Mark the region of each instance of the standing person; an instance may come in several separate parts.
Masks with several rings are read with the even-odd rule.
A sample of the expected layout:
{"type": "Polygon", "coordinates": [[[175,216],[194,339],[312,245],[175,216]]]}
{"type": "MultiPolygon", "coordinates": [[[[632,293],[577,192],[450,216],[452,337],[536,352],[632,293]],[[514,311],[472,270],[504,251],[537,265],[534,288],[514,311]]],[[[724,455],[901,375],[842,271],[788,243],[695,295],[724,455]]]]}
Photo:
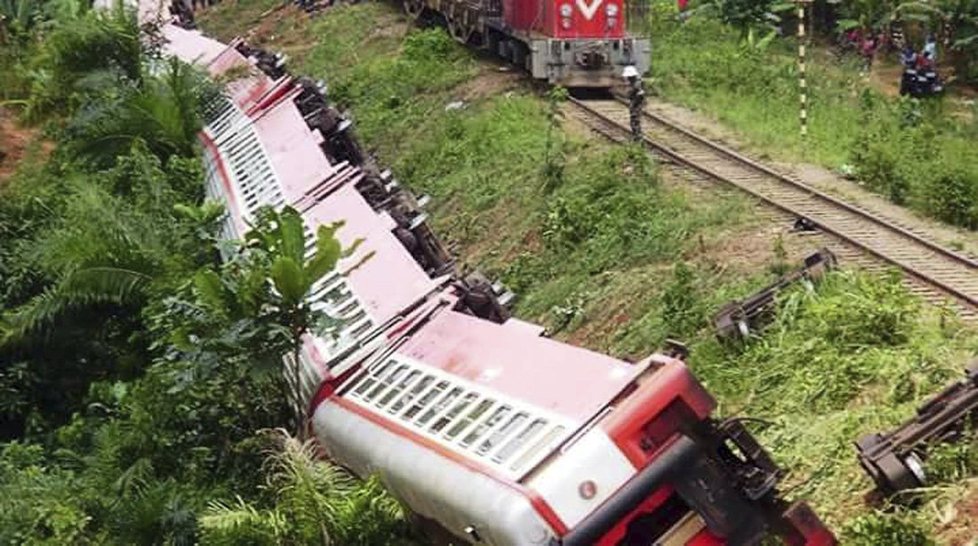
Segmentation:
{"type": "Polygon", "coordinates": [[[901,63],[905,69],[912,69],[915,67],[917,54],[912,45],[911,46],[908,42],[904,47],[901,52],[901,63]]]}
{"type": "Polygon", "coordinates": [[[863,38],[861,45],[861,53],[864,58],[865,66],[865,72],[868,73],[871,71],[872,65],[876,52],[878,44],[876,35],[872,32],[868,32],[863,38]]]}
{"type": "Polygon", "coordinates": [[[934,34],[930,34],[927,39],[925,45],[923,49],[923,54],[930,64],[936,66],[937,58],[937,43],[934,34]]]}
{"type": "Polygon", "coordinates": [[[917,72],[916,67],[918,60],[918,55],[911,44],[908,41],[901,52],[900,61],[904,68],[901,79],[900,90],[900,95],[907,95],[912,93],[916,84],[917,72]]]}
{"type": "Polygon", "coordinates": [[[642,79],[637,69],[631,65],[624,67],[623,76],[629,84],[629,103],[630,125],[633,141],[638,142],[642,141],[641,117],[644,109],[645,97],[645,91],[642,79]]]}

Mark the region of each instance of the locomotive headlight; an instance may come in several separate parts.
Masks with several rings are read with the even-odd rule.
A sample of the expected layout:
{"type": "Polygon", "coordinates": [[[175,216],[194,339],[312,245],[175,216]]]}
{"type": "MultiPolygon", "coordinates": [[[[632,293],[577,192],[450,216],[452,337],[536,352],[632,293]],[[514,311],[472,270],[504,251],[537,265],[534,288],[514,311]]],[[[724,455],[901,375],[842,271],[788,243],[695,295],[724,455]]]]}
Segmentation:
{"type": "Polygon", "coordinates": [[[560,8],[560,15],[565,18],[570,18],[573,13],[573,7],[569,4],[563,4],[560,8]]]}
{"type": "Polygon", "coordinates": [[[614,3],[609,3],[606,7],[606,15],[609,17],[616,17],[619,12],[619,6],[614,3]]]}

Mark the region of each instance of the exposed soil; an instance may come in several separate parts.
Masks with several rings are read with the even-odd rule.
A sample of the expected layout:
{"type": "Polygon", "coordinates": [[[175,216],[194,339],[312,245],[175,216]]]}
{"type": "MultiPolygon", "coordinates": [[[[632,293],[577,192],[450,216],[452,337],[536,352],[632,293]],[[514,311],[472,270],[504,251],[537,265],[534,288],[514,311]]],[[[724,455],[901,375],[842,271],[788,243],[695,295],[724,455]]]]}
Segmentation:
{"type": "MultiPolygon", "coordinates": [[[[890,98],[899,96],[900,84],[903,72],[903,66],[891,58],[875,63],[866,78],[869,85],[890,98]]],[[[965,122],[973,121],[975,111],[972,107],[976,94],[976,90],[970,87],[958,85],[950,86],[945,101],[949,107],[948,114],[956,117],[965,122]]],[[[950,83],[949,79],[953,77],[951,68],[941,65],[938,70],[946,84],[950,83]]]]}
{"type": "Polygon", "coordinates": [[[972,485],[964,497],[955,505],[949,508],[943,519],[948,522],[937,530],[940,543],[950,546],[978,546],[978,485],[972,485]]]}
{"type": "Polygon", "coordinates": [[[36,137],[36,129],[21,127],[8,110],[0,108],[0,186],[15,172],[20,162],[28,152],[36,137]]]}
{"type": "Polygon", "coordinates": [[[525,78],[523,74],[502,66],[495,68],[491,66],[481,71],[473,78],[454,88],[453,94],[457,99],[466,102],[473,101],[484,98],[503,95],[508,92],[525,86],[525,78]]]}

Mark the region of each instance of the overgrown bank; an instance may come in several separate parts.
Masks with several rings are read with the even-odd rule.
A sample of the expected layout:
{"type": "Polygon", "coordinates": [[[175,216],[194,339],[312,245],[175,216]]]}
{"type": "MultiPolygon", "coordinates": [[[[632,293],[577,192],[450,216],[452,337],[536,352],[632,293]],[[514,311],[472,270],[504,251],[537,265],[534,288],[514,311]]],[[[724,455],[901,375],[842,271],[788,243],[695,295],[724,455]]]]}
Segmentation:
{"type": "MultiPolygon", "coordinates": [[[[779,320],[764,336],[741,348],[720,346],[706,328],[709,313],[729,297],[745,294],[786,264],[779,238],[768,231],[762,245],[749,248],[750,258],[722,251],[754,233],[763,220],[752,216],[752,204],[737,196],[696,193],[696,189],[665,182],[655,166],[634,150],[610,150],[578,133],[569,120],[552,125],[550,100],[453,45],[440,31],[414,31],[386,3],[333,7],[315,19],[287,10],[260,22],[256,39],[290,54],[296,71],[327,79],[333,98],[350,108],[360,134],[405,183],[434,196],[437,230],[454,242],[465,260],[499,275],[520,294],[518,314],[544,323],[561,337],[625,357],[642,357],[671,336],[692,342],[692,367],[718,397],[724,414],[743,413],[773,422],[761,432],[779,460],[794,471],[787,481],[796,493],[809,497],[852,544],[927,544],[974,531],[942,523],[931,508],[954,506],[968,494],[961,486],[943,485],[932,491],[921,512],[877,513],[863,502],[870,485],[855,462],[850,443],[863,432],[880,430],[911,414],[916,404],[959,372],[976,345],[972,330],[957,324],[951,314],[924,307],[892,278],[843,273],[832,276],[816,293],[798,292],[784,298],[779,320]]],[[[223,5],[202,18],[205,30],[215,18],[228,28],[238,9],[258,12],[251,2],[223,5]]],[[[953,457],[944,474],[949,478],[973,473],[971,462],[953,457]]]]}
{"type": "Polygon", "coordinates": [[[798,130],[798,73],[794,40],[743,42],[740,32],[702,13],[680,22],[674,1],[655,0],[649,17],[657,54],[652,76],[652,87],[666,99],[705,113],[738,131],[755,147],[778,159],[812,161],[835,171],[851,172],[862,184],[900,204],[943,221],[968,228],[978,228],[978,154],[973,143],[978,136],[978,117],[955,115],[948,101],[888,97],[871,87],[860,74],[861,61],[856,57],[842,58],[818,49],[808,66],[808,94],[810,102],[810,136],[803,141],[798,130]]]}
{"type": "MultiPolygon", "coordinates": [[[[277,243],[235,253],[235,245],[222,245],[235,259],[222,265],[216,238],[222,207],[205,201],[196,136],[201,127],[201,110],[218,90],[187,65],[159,60],[159,51],[142,41],[134,14],[78,11],[45,17],[56,5],[21,4],[34,26],[13,26],[10,19],[0,19],[0,58],[5,59],[3,91],[24,119],[42,126],[55,147],[50,157],[26,155],[11,178],[0,180],[0,492],[0,544],[382,544],[410,544],[412,532],[400,507],[373,482],[364,483],[317,459],[311,445],[269,430],[290,423],[280,357],[288,349],[291,311],[283,290],[273,290],[277,243]]],[[[275,217],[276,231],[258,224],[259,240],[285,232],[288,214],[275,217]]],[[[292,245],[302,249],[302,229],[292,225],[292,245]]]]}

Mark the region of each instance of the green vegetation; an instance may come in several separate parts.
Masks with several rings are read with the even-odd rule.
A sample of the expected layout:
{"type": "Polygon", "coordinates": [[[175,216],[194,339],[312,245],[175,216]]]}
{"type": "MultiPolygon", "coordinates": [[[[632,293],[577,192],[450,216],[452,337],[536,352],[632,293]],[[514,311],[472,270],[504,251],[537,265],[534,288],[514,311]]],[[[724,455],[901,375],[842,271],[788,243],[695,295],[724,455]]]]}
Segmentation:
{"type": "Polygon", "coordinates": [[[271,509],[257,509],[239,497],[235,503],[213,502],[200,520],[204,543],[233,546],[241,544],[333,544],[347,546],[374,546],[382,544],[412,545],[405,537],[409,532],[401,506],[385,495],[378,481],[374,478],[362,483],[339,468],[322,463],[316,455],[318,447],[310,441],[304,443],[281,433],[276,439],[278,444],[267,460],[264,469],[267,474],[266,490],[274,500],[271,509]]]}
{"type": "MultiPolygon", "coordinates": [[[[342,253],[328,228],[320,233],[319,256],[308,262],[300,255],[294,212],[266,216],[251,236],[254,249],[220,263],[214,239],[221,208],[203,201],[200,167],[193,142],[201,105],[215,90],[187,68],[174,63],[158,74],[146,71],[148,52],[134,42],[135,22],[128,15],[79,14],[4,33],[3,58],[16,59],[3,91],[58,144],[50,159],[25,164],[0,192],[0,489],[0,543],[409,544],[414,540],[404,512],[371,480],[359,483],[337,468],[317,462],[311,444],[271,431],[294,419],[280,365],[300,334],[322,322],[304,305],[308,289],[342,253]]],[[[756,429],[786,467],[794,494],[808,497],[851,544],[929,544],[940,539],[932,510],[869,510],[861,497],[870,485],[856,464],[850,444],[859,434],[885,428],[910,415],[917,403],[960,372],[961,362],[976,348],[973,334],[944,311],[923,307],[895,278],[848,272],[833,274],[813,292],[798,288],[782,297],[777,321],[743,346],[721,346],[708,332],[709,313],[725,300],[748,293],[786,266],[786,242],[765,234],[743,196],[699,191],[672,182],[639,149],[611,148],[581,136],[560,114],[561,92],[543,98],[510,75],[482,65],[438,30],[413,30],[384,3],[336,7],[314,20],[293,20],[277,11],[270,30],[291,29],[285,48],[305,73],[326,78],[333,98],[352,110],[361,137],[406,183],[435,197],[437,228],[457,245],[464,259],[501,277],[521,295],[518,314],[543,323],[562,338],[629,358],[645,357],[669,337],[682,337],[693,346],[692,367],[717,396],[723,414],[744,413],[771,422],[756,429]],[[723,249],[759,236],[762,240],[732,256],[723,249]]],[[[719,93],[734,86],[728,63],[780,73],[776,63],[763,63],[763,49],[736,47],[714,59],[716,97],[695,86],[686,88],[722,104],[719,93]]],[[[272,7],[257,0],[225,4],[204,18],[235,28],[272,7]]],[[[938,475],[946,482],[974,472],[974,461],[966,453],[950,447],[934,456],[938,475]]],[[[960,490],[942,485],[921,494],[925,508],[959,500],[960,490]]],[[[904,199],[927,204],[916,179],[908,176],[904,199]]],[[[865,114],[883,116],[894,104],[872,97],[865,114]]],[[[939,210],[968,211],[949,188],[939,210]]],[[[689,64],[690,75],[707,75],[706,60],[689,64]]],[[[788,91],[776,78],[768,90],[775,99],[788,91]]],[[[847,152],[827,131],[825,149],[847,152]]]]}
{"type": "Polygon", "coordinates": [[[410,531],[400,507],[372,481],[360,484],[339,469],[315,460],[309,444],[264,431],[296,421],[280,357],[295,348],[297,337],[325,322],[306,303],[310,285],[332,270],[343,251],[332,235],[337,226],[320,228],[315,257],[305,261],[301,221],[296,211],[266,212],[250,234],[248,248],[223,245],[233,259],[221,262],[215,237],[224,213],[221,206],[203,201],[203,179],[196,141],[203,106],[217,91],[189,66],[150,60],[158,53],[141,45],[134,15],[126,13],[90,13],[15,27],[16,39],[0,45],[4,58],[14,59],[9,96],[27,119],[42,123],[56,147],[49,158],[33,157],[0,187],[0,501],[0,544],[279,544],[285,542],[355,545],[406,544],[410,531]]]}
{"type": "Polygon", "coordinates": [[[677,22],[674,2],[655,1],[651,27],[658,55],[652,79],[654,89],[667,99],[707,113],[742,133],[752,145],[779,159],[813,161],[836,171],[850,164],[858,181],[898,203],[952,224],[978,229],[978,172],[974,144],[977,124],[958,120],[945,100],[892,99],[869,87],[859,74],[859,61],[829,54],[817,55],[809,65],[810,135],[804,142],[798,131],[798,83],[796,57],[791,40],[744,42],[742,33],[699,11],[683,23],[677,22]]]}
{"type": "MultiPolygon", "coordinates": [[[[783,297],[778,320],[761,337],[739,347],[718,344],[707,329],[711,312],[728,299],[745,295],[788,265],[784,239],[779,236],[763,242],[761,255],[746,265],[732,265],[720,250],[757,226],[746,202],[736,195],[708,195],[669,183],[643,153],[630,148],[608,149],[596,141],[579,137],[572,122],[554,113],[562,98],[559,92],[543,97],[492,66],[481,65],[438,30],[413,30],[389,7],[380,3],[336,7],[314,21],[283,19],[274,24],[293,29],[281,47],[276,33],[259,35],[291,56],[297,71],[326,79],[334,99],[349,108],[365,141],[409,186],[434,197],[437,230],[455,244],[465,261],[500,276],[521,296],[516,310],[521,317],[540,321],[559,337],[625,357],[641,358],[672,336],[691,342],[693,368],[719,399],[722,414],[746,414],[771,422],[757,429],[778,460],[793,471],[787,482],[794,495],[808,497],[851,544],[926,544],[936,539],[938,524],[922,511],[874,512],[862,500],[870,485],[856,463],[851,442],[862,433],[885,429],[911,414],[917,404],[961,372],[962,363],[976,347],[972,330],[956,323],[949,312],[926,308],[893,277],[835,273],[814,292],[798,290],[783,297]]],[[[938,487],[924,499],[931,505],[955,501],[960,491],[938,487]]],[[[755,69],[761,62],[761,51],[744,54],[755,69]]],[[[833,142],[842,160],[849,158],[844,144],[833,142]]],[[[709,73],[704,60],[695,68],[697,76],[709,73]]],[[[723,85],[733,89],[736,65],[723,85]]],[[[732,37],[731,55],[743,53],[732,37]]],[[[793,86],[782,91],[795,100],[793,86]]],[[[709,50],[684,54],[710,56],[709,50]]],[[[712,66],[724,77],[727,68],[712,66]]]]}
{"type": "Polygon", "coordinates": [[[907,294],[897,278],[876,278],[849,272],[830,275],[814,293],[800,289],[783,298],[777,320],[761,338],[741,348],[724,347],[712,339],[693,346],[695,369],[729,410],[774,422],[762,435],[785,466],[796,473],[792,480],[798,494],[830,508],[828,512],[838,522],[862,504],[861,493],[867,489],[853,455],[852,441],[864,432],[881,430],[912,414],[919,403],[961,374],[961,362],[978,348],[974,335],[947,318],[922,309],[918,301],[907,294]]]}

